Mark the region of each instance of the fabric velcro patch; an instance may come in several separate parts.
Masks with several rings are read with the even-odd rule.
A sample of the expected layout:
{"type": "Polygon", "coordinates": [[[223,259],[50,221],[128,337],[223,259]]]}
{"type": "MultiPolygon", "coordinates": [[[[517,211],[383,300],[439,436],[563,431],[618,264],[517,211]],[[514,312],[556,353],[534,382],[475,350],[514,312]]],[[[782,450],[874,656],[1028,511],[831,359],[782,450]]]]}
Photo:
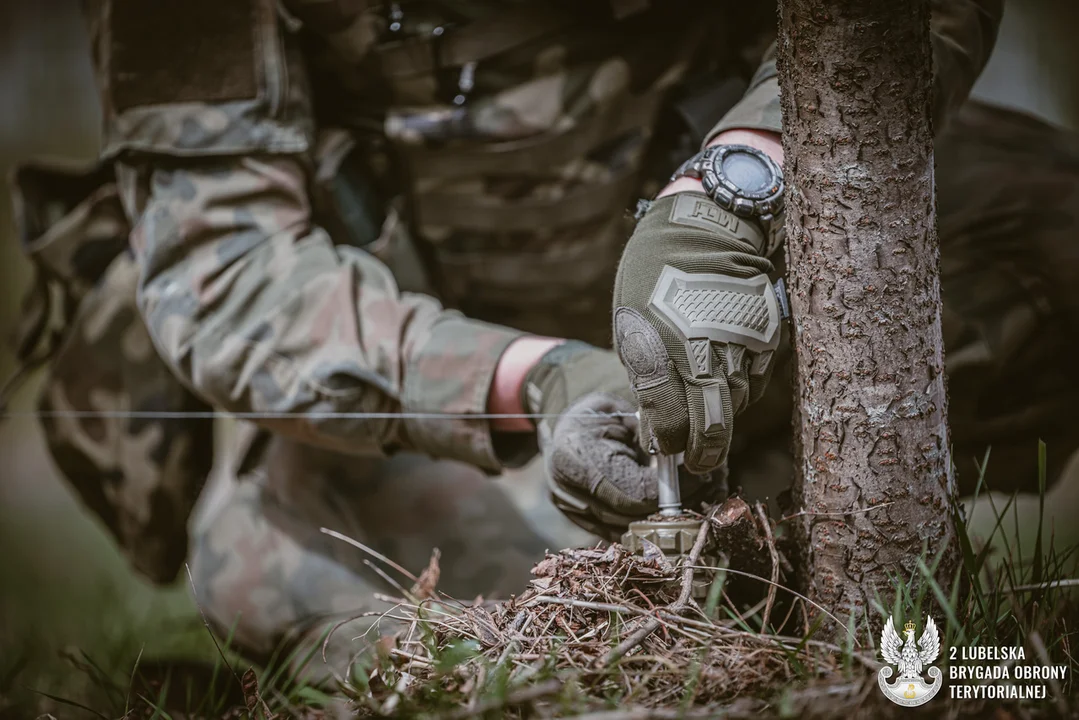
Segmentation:
{"type": "Polygon", "coordinates": [[[109,16],[110,38],[109,79],[112,103],[117,111],[148,105],[187,102],[221,102],[256,98],[259,90],[256,35],[259,31],[258,0],[112,0],[109,16]]]}

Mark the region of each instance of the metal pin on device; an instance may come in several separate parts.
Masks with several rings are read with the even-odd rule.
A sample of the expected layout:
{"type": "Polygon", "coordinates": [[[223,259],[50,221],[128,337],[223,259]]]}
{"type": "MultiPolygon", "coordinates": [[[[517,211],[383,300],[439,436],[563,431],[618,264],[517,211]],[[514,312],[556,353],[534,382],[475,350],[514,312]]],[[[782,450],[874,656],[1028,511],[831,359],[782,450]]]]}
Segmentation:
{"type": "Polygon", "coordinates": [[[658,487],[658,502],[661,514],[667,516],[676,516],[681,514],[682,510],[680,495],[680,487],[678,479],[678,468],[682,454],[671,456],[658,453],[652,456],[652,465],[657,469],[658,487]]]}
{"type": "MultiPolygon", "coordinates": [[[[673,563],[682,563],[689,555],[700,534],[703,521],[699,515],[683,515],[680,496],[679,467],[684,461],[684,453],[666,455],[658,451],[658,444],[654,434],[650,434],[647,447],[650,457],[650,467],[655,469],[659,514],[631,522],[622,537],[622,544],[635,555],[646,556],[657,548],[673,563]]],[[[693,597],[699,600],[706,598],[711,582],[709,575],[693,579],[693,597]]],[[[703,556],[699,559],[703,564],[712,565],[713,561],[703,556]]]]}
{"type": "MultiPolygon", "coordinates": [[[[658,502],[661,514],[667,516],[676,516],[682,513],[678,475],[678,466],[682,463],[683,453],[673,456],[666,455],[658,452],[654,436],[649,439],[650,466],[656,469],[657,473],[658,493],[658,502]]],[[[636,416],[640,422],[639,411],[636,416]]]]}

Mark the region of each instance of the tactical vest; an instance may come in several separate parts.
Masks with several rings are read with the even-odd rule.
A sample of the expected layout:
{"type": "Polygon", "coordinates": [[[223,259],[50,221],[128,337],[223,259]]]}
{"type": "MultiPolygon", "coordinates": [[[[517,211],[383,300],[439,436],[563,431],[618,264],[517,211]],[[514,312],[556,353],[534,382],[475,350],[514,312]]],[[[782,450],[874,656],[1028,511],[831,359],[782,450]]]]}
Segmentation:
{"type": "MultiPolygon", "coordinates": [[[[470,316],[542,334],[576,337],[605,347],[610,345],[610,294],[620,252],[633,224],[629,211],[638,198],[655,193],[682,159],[695,152],[705,134],[740,98],[756,62],[745,23],[728,10],[697,2],[586,0],[582,2],[487,2],[488,15],[460,23],[461,3],[390,3],[380,38],[356,70],[342,75],[340,57],[324,34],[304,38],[319,125],[346,127],[358,147],[339,172],[322,172],[351,187],[331,192],[335,219],[369,217],[371,208],[390,208],[404,220],[392,226],[399,235],[407,227],[410,239],[380,240],[384,252],[395,243],[411,242],[428,292],[470,316]],[[357,177],[371,177],[378,200],[358,211],[357,177]],[[349,162],[362,164],[362,171],[348,173],[349,162]]],[[[362,239],[365,229],[343,234],[362,239]]]]}

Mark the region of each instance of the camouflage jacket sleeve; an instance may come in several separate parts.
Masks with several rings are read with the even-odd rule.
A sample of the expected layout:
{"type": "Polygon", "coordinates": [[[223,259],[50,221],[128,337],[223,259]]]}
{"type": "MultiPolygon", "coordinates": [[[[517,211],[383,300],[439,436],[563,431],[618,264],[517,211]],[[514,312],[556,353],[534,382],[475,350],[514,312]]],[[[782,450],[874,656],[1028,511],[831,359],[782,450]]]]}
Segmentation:
{"type": "Polygon", "coordinates": [[[461,460],[492,471],[499,468],[488,421],[482,417],[497,360],[519,332],[463,318],[429,297],[400,292],[390,271],[370,254],[337,243],[312,220],[310,159],[314,126],[302,58],[282,28],[276,0],[86,0],[105,119],[105,155],[116,158],[117,181],[125,212],[132,222],[131,242],[140,267],[138,305],[156,348],[175,374],[208,402],[229,412],[253,414],[260,425],[304,442],[344,452],[367,454],[405,449],[461,460]],[[212,39],[217,53],[200,50],[212,39]]]}
{"type": "Polygon", "coordinates": [[[130,238],[141,266],[138,304],[159,353],[179,377],[211,404],[232,412],[265,415],[255,421],[278,433],[341,452],[375,453],[407,448],[471,463],[492,471],[499,468],[487,420],[467,417],[484,413],[494,369],[502,352],[519,333],[446,311],[431,297],[398,292],[393,276],[378,260],[358,249],[334,245],[327,233],[311,223],[302,162],[286,156],[253,156],[171,164],[121,165],[118,178],[125,201],[138,221],[130,238]]]}
{"type": "MultiPolygon", "coordinates": [[[[935,75],[934,112],[935,127],[942,128],[946,119],[964,102],[988,60],[995,43],[1003,11],[1004,0],[932,0],[932,44],[935,75]]],[[[781,115],[774,43],[768,50],[743,99],[708,134],[705,145],[721,132],[732,129],[752,129],[781,132],[781,115]]]]}

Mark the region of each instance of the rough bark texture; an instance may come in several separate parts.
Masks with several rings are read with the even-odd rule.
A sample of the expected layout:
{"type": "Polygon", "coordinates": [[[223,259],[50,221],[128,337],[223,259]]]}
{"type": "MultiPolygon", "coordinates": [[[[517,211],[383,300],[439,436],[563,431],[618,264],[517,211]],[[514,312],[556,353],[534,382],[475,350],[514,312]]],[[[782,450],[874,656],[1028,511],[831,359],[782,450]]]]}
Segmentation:
{"type": "Polygon", "coordinates": [[[797,360],[796,403],[801,464],[796,494],[806,515],[799,517],[806,588],[811,597],[844,618],[853,611],[859,625],[876,592],[889,605],[894,595],[888,575],[919,578],[915,565],[925,545],[932,556],[944,552],[939,575],[944,582],[953,575],[957,553],[949,502],[955,491],[949,455],[933,179],[933,159],[930,108],[932,81],[928,0],[781,0],[779,57],[788,194],[788,262],[797,360]]]}

